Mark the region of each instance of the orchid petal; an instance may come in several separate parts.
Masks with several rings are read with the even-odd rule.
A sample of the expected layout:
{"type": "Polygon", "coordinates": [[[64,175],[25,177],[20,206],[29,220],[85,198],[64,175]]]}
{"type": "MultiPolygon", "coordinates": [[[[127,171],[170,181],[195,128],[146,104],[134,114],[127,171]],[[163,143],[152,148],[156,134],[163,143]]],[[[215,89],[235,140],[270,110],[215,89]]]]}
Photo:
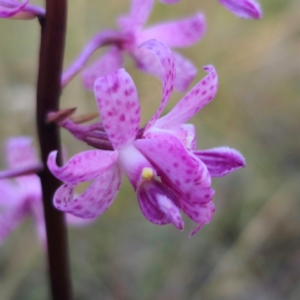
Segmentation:
{"type": "Polygon", "coordinates": [[[143,42],[154,38],[161,41],[171,48],[175,47],[188,47],[194,44],[200,40],[203,36],[206,30],[206,23],[204,15],[202,13],[198,13],[190,17],[174,21],[171,21],[155,25],[144,30],[138,34],[138,40],[137,45],[143,42]]]}
{"type": "Polygon", "coordinates": [[[136,52],[139,56],[138,63],[140,68],[147,72],[154,74],[160,78],[161,78],[163,87],[161,104],[156,112],[147,125],[146,128],[150,128],[153,124],[159,117],[170,97],[173,90],[175,78],[175,60],[173,55],[170,49],[164,44],[157,40],[150,40],[140,45],[140,52],[136,52]],[[154,61],[154,56],[156,58],[154,61]]]}
{"type": "Polygon", "coordinates": [[[15,207],[19,205],[24,199],[23,194],[21,190],[18,186],[7,180],[0,180],[0,207],[9,208],[15,207]]]}
{"type": "Polygon", "coordinates": [[[219,0],[220,3],[227,9],[233,13],[237,16],[242,18],[253,19],[260,19],[262,16],[262,11],[260,7],[259,3],[254,0],[219,0]]]}
{"type": "Polygon", "coordinates": [[[93,90],[94,86],[94,83],[97,78],[100,77],[107,75],[115,71],[116,71],[122,67],[123,60],[122,57],[120,50],[116,47],[112,47],[110,50],[99,59],[90,66],[83,71],[82,76],[83,81],[85,88],[89,90],[93,90]]]}
{"type": "Polygon", "coordinates": [[[189,93],[180,100],[177,104],[168,114],[161,118],[155,123],[155,127],[162,128],[171,128],[177,125],[183,124],[187,121],[206,105],[213,99],[216,94],[218,85],[218,81],[217,74],[213,66],[207,66],[203,68],[208,74],[205,78],[200,81],[189,93]]]}
{"type": "Polygon", "coordinates": [[[193,151],[194,155],[195,155],[205,163],[208,169],[211,176],[214,177],[221,177],[226,175],[240,168],[245,167],[246,163],[244,158],[241,153],[234,149],[227,147],[219,147],[215,148],[206,150],[199,150],[193,151]]]}
{"type": "Polygon", "coordinates": [[[0,4],[0,18],[10,18],[14,16],[23,10],[24,7],[28,4],[29,0],[24,0],[20,3],[19,2],[15,2],[9,1],[11,2],[5,1],[1,1],[0,4]]]}
{"type": "Polygon", "coordinates": [[[18,185],[24,196],[22,197],[29,198],[42,199],[42,195],[40,178],[36,175],[25,175],[27,176],[23,176],[15,178],[15,180],[18,185]]]}
{"type": "Polygon", "coordinates": [[[77,184],[64,184],[57,190],[54,196],[54,206],[58,209],[72,214],[78,217],[88,219],[95,218],[103,213],[111,205],[117,194],[120,187],[122,178],[120,169],[116,163],[96,178],[88,188],[79,196],[74,199],[74,190],[77,184]]]}
{"type": "MultiPolygon", "coordinates": [[[[187,216],[195,222],[203,225],[209,222],[210,222],[212,215],[213,211],[209,210],[206,209],[212,205],[213,205],[212,201],[209,201],[205,203],[197,200],[190,200],[188,201],[184,200],[182,201],[181,202],[182,209],[186,214],[187,216]]],[[[214,194],[214,190],[213,190],[209,187],[205,187],[203,188],[199,188],[197,192],[197,196],[199,200],[200,199],[209,195],[210,199],[211,200],[214,194]]]]}
{"type": "Polygon", "coordinates": [[[163,132],[149,132],[145,139],[136,140],[134,144],[145,156],[152,164],[156,169],[163,182],[167,184],[171,189],[175,191],[180,195],[179,199],[181,203],[185,203],[195,205],[206,203],[210,201],[214,193],[212,189],[210,188],[211,180],[209,173],[205,165],[185,148],[178,138],[169,133],[163,132]]]}
{"type": "Polygon", "coordinates": [[[61,83],[62,87],[66,86],[84,67],[88,60],[95,51],[102,46],[115,42],[120,41],[124,38],[121,33],[111,30],[107,30],[100,33],[93,37],[85,47],[77,58],[73,63],[63,74],[61,79],[61,83]]]}
{"type": "MultiPolygon", "coordinates": [[[[186,90],[197,74],[198,70],[188,59],[182,56],[178,53],[172,50],[172,54],[175,60],[175,70],[172,71],[176,73],[175,81],[174,82],[174,86],[177,91],[182,92],[186,90]]],[[[163,80],[164,80],[161,75],[161,65],[155,56],[150,52],[145,49],[141,48],[133,53],[134,58],[137,62],[137,67],[143,71],[147,73],[151,74],[163,80]]],[[[169,96],[166,101],[168,101],[170,97],[170,94],[169,96]]],[[[168,78],[164,77],[165,81],[168,78]]]]}
{"type": "Polygon", "coordinates": [[[6,238],[19,224],[23,219],[25,216],[27,212],[24,206],[18,206],[16,209],[12,208],[13,209],[8,209],[0,213],[0,246],[6,238]]]}
{"type": "MultiPolygon", "coordinates": [[[[187,215],[194,215],[197,214],[197,220],[198,226],[194,229],[191,232],[189,236],[191,237],[197,233],[202,227],[210,222],[212,218],[212,216],[215,211],[215,207],[213,203],[211,202],[210,202],[206,204],[203,204],[201,208],[196,212],[192,212],[194,211],[192,209],[187,211],[190,213],[188,214],[186,211],[187,215]]],[[[192,218],[191,218],[191,219],[195,220],[192,218]]]]}
{"type": "Polygon", "coordinates": [[[138,96],[136,88],[132,79],[128,73],[123,69],[122,69],[103,77],[97,79],[95,83],[95,88],[94,88],[96,100],[105,130],[111,143],[115,149],[120,149],[124,148],[130,144],[135,140],[139,128],[140,120],[140,108],[138,96]]]}
{"type": "Polygon", "coordinates": [[[184,92],[189,86],[196,76],[198,72],[197,68],[196,68],[192,62],[178,53],[174,51],[173,50],[173,54],[175,59],[176,74],[175,85],[175,89],[180,92],[184,92]]]}
{"type": "Polygon", "coordinates": [[[85,151],[74,156],[69,160],[67,164],[62,167],[57,166],[56,161],[57,151],[52,151],[49,155],[47,163],[48,167],[54,176],[63,181],[69,183],[76,183],[88,181],[94,179],[110,168],[117,162],[118,153],[114,151],[94,150],[89,151],[85,151]]]}
{"type": "Polygon", "coordinates": [[[25,167],[39,163],[38,162],[38,160],[37,155],[34,148],[32,144],[32,139],[28,137],[24,136],[20,136],[22,137],[16,137],[8,139],[6,142],[5,148],[7,164],[10,169],[20,168],[25,167]]]}
{"type": "Polygon", "coordinates": [[[153,8],[154,0],[132,0],[131,3],[131,7],[129,15],[120,17],[118,20],[118,24],[121,29],[128,32],[133,31],[142,27],[147,21],[153,8]]]}
{"type": "Polygon", "coordinates": [[[180,205],[175,194],[163,184],[156,180],[152,179],[144,182],[138,187],[137,192],[138,199],[141,210],[144,216],[151,222],[155,224],[162,225],[166,224],[173,223],[175,227],[181,230],[183,229],[184,224],[181,218],[180,205]]]}

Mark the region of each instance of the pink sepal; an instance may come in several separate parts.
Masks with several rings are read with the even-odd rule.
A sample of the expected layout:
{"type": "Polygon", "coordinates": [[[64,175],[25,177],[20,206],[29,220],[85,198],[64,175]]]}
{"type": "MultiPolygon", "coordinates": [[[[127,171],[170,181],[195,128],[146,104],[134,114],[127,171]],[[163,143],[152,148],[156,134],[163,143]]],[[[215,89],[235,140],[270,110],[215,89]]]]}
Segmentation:
{"type": "Polygon", "coordinates": [[[218,79],[216,71],[213,66],[207,66],[203,68],[208,74],[205,78],[200,81],[189,93],[182,98],[168,114],[161,118],[157,120],[154,126],[160,128],[171,128],[178,125],[185,123],[187,121],[212,100],[216,94],[218,86],[218,79]]]}
{"type": "Polygon", "coordinates": [[[237,16],[241,18],[252,19],[260,19],[262,16],[262,11],[260,7],[259,3],[254,0],[219,0],[220,3],[227,9],[237,16]]]}
{"type": "Polygon", "coordinates": [[[208,169],[211,176],[214,177],[220,177],[225,176],[230,173],[240,168],[245,167],[246,163],[244,158],[241,153],[234,149],[227,147],[219,147],[211,149],[203,150],[199,150],[193,151],[194,155],[195,155],[204,162],[208,169]]]}
{"type": "Polygon", "coordinates": [[[206,31],[206,25],[205,16],[201,13],[196,13],[198,14],[182,19],[161,23],[148,28],[139,33],[137,37],[137,45],[151,39],[155,39],[159,40],[164,43],[171,48],[177,48],[188,47],[198,42],[202,38],[206,31]]]}
{"type": "Polygon", "coordinates": [[[48,167],[54,176],[63,181],[68,183],[72,183],[76,184],[81,182],[85,182],[94,179],[102,174],[116,163],[118,157],[118,153],[114,151],[91,150],[82,152],[72,157],[65,166],[59,167],[56,162],[57,151],[52,151],[49,155],[47,163],[48,167]]]}
{"type": "Polygon", "coordinates": [[[58,209],[72,214],[78,217],[89,219],[95,218],[102,214],[111,205],[119,190],[121,183],[121,173],[118,165],[114,165],[97,177],[87,189],[79,196],[74,199],[74,191],[77,184],[67,183],[61,186],[56,192],[53,200],[54,206],[58,209]]]}
{"type": "Polygon", "coordinates": [[[140,106],[137,91],[134,82],[128,73],[123,69],[119,69],[119,70],[96,80],[94,89],[96,100],[102,120],[104,128],[110,141],[115,149],[120,149],[124,148],[130,144],[135,140],[139,128],[140,120],[140,106]]]}

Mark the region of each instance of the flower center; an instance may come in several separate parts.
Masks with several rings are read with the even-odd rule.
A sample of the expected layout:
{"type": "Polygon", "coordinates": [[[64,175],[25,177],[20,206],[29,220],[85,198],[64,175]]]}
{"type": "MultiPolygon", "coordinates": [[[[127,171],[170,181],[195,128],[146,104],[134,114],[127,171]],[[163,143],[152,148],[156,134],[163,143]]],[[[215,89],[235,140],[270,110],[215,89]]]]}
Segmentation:
{"type": "Polygon", "coordinates": [[[146,167],[142,169],[141,176],[143,181],[147,181],[151,180],[154,176],[155,175],[153,169],[148,167],[146,167]]]}

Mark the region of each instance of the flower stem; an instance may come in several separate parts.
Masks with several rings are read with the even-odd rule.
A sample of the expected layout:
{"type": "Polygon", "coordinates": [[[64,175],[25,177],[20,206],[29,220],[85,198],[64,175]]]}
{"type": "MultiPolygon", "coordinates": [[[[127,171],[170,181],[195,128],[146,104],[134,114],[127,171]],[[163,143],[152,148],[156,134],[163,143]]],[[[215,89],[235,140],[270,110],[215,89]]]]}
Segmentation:
{"type": "MultiPolygon", "coordinates": [[[[38,131],[42,160],[46,167],[47,155],[53,150],[60,149],[60,140],[59,133],[56,123],[46,123],[47,114],[51,111],[57,111],[59,108],[59,99],[61,92],[60,80],[62,68],[66,29],[66,19],[67,5],[66,0],[46,0],[46,17],[40,19],[41,29],[41,38],[37,90],[37,121],[38,131]]],[[[48,262],[49,268],[52,298],[56,300],[72,300],[72,293],[69,266],[67,240],[67,234],[64,217],[64,214],[58,211],[53,207],[52,202],[53,195],[60,183],[50,172],[47,167],[40,173],[43,195],[45,219],[47,235],[48,255],[48,262]]]]}

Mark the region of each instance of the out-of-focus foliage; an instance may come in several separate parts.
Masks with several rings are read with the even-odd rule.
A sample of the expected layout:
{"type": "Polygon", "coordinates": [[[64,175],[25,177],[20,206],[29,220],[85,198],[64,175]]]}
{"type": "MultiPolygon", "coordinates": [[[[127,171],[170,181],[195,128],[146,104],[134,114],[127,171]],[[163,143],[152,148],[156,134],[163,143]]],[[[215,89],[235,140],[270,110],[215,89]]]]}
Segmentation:
{"type": "MultiPolygon", "coordinates": [[[[213,185],[216,190],[215,201],[217,209],[214,220],[190,240],[187,235],[192,225],[186,218],[186,229],[182,234],[170,226],[160,227],[146,222],[140,211],[130,184],[125,184],[112,207],[89,227],[70,230],[70,246],[73,277],[76,299],[155,299],[159,300],[176,299],[228,299],[232,300],[261,299],[300,299],[300,120],[300,4],[298,0],[260,0],[265,13],[261,21],[245,21],[237,18],[222,8],[216,1],[185,0],[171,7],[157,3],[150,22],[180,17],[201,9],[207,14],[208,31],[202,42],[181,52],[193,60],[198,67],[212,63],[218,70],[220,83],[218,96],[193,119],[198,131],[198,146],[204,148],[226,145],[239,149],[247,158],[247,167],[223,179],[214,179],[213,185]]],[[[35,135],[35,93],[39,32],[37,21],[0,20],[0,141],[12,135],[28,134],[35,135]]],[[[45,272],[44,256],[36,239],[32,224],[30,220],[15,232],[0,249],[0,300],[19,299],[25,300],[46,299],[47,283],[45,272]]],[[[129,0],[72,0],[69,4],[68,36],[66,47],[66,66],[74,59],[88,39],[97,31],[114,25],[115,16],[128,10],[129,0]]],[[[144,123],[158,106],[161,90],[158,80],[135,70],[132,61],[127,60],[126,67],[136,81],[140,96],[144,123]]],[[[79,106],[78,113],[92,112],[96,109],[92,93],[84,92],[78,77],[64,90],[61,107],[79,106]]],[[[70,155],[87,148],[63,131],[62,137],[70,155]]],[[[174,94],[168,110],[182,95],[174,94]]],[[[204,74],[201,70],[197,80],[204,74]]]]}

